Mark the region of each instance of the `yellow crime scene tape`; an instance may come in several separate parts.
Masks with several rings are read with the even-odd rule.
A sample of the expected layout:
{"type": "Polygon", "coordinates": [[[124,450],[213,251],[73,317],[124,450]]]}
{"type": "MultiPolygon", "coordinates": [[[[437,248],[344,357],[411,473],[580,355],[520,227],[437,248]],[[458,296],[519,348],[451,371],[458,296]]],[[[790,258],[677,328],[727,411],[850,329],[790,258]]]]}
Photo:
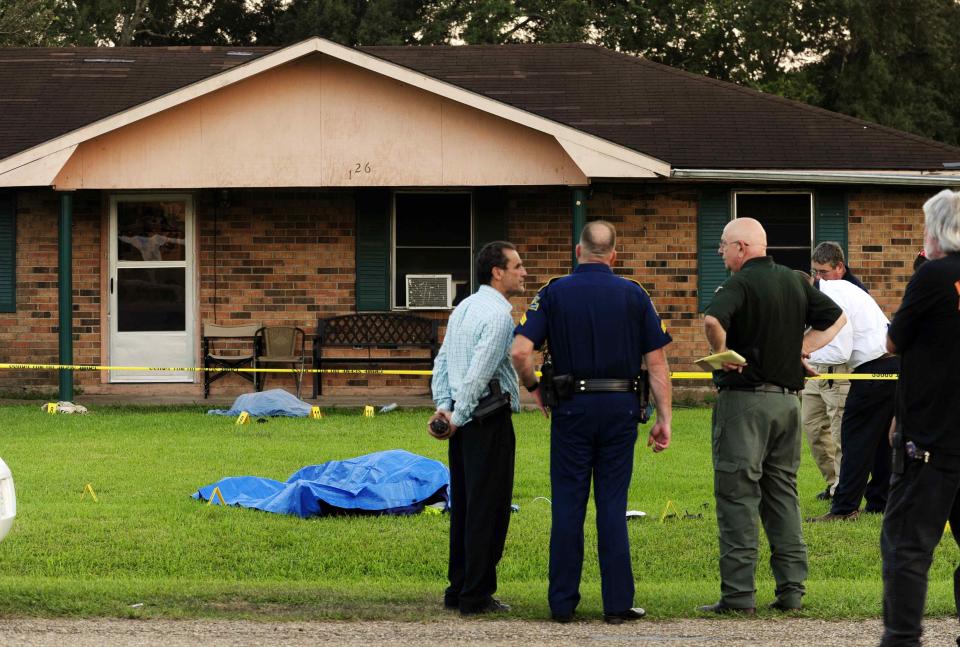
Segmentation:
{"type": "MultiPolygon", "coordinates": [[[[192,367],[159,367],[45,364],[13,363],[0,363],[0,370],[62,370],[85,371],[150,371],[159,372],[163,371],[268,373],[347,374],[351,375],[362,374],[387,375],[416,375],[427,376],[432,375],[432,370],[354,369],[316,369],[268,368],[192,367]]],[[[806,378],[810,380],[897,380],[899,376],[895,373],[839,374],[835,373],[806,378]]],[[[696,380],[712,379],[712,372],[671,372],[670,379],[683,380],[687,379],[696,380]]]]}

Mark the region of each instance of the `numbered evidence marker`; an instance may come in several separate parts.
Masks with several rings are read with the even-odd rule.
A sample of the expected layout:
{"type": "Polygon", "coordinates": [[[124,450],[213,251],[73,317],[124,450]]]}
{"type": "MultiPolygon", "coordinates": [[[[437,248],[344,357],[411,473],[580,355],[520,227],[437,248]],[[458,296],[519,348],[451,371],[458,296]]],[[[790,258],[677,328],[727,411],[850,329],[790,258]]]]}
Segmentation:
{"type": "Polygon", "coordinates": [[[323,415],[319,406],[311,406],[310,419],[322,419],[323,415]]]}
{"type": "Polygon", "coordinates": [[[58,402],[46,403],[46,413],[53,415],[57,414],[58,410],[58,402]]]}
{"type": "Polygon", "coordinates": [[[370,405],[366,405],[364,408],[363,413],[363,417],[374,417],[375,414],[374,407],[370,405]]]}
{"type": "Polygon", "coordinates": [[[235,424],[238,425],[242,425],[249,424],[250,420],[249,412],[242,411],[238,417],[235,424]]]}

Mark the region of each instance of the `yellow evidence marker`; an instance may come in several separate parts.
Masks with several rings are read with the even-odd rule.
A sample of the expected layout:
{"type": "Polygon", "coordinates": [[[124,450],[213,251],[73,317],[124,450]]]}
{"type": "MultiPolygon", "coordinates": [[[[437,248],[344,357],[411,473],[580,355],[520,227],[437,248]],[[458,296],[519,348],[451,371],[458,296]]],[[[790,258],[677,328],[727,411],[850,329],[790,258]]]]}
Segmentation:
{"type": "Polygon", "coordinates": [[[219,499],[219,505],[227,506],[219,487],[215,487],[211,494],[207,505],[209,506],[213,504],[215,499],[219,499]]]}
{"type": "Polygon", "coordinates": [[[85,484],[85,486],[83,491],[81,495],[81,501],[85,497],[88,491],[93,501],[99,503],[98,498],[93,488],[91,483],[85,484]]]}

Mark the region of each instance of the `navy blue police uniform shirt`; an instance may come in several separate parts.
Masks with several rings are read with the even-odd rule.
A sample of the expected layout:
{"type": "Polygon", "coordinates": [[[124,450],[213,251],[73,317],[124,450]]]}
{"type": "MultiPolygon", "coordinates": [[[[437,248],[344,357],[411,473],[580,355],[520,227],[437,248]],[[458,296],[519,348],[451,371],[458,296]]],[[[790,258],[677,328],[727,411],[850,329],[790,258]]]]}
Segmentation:
{"type": "Polygon", "coordinates": [[[541,289],[531,302],[515,331],[531,340],[538,351],[547,341],[556,375],[572,374],[579,379],[627,379],[639,375],[643,355],[666,346],[672,340],[645,290],[636,282],[615,275],[609,266],[601,263],[586,263],[578,266],[572,274],[551,281],[541,289]]]}

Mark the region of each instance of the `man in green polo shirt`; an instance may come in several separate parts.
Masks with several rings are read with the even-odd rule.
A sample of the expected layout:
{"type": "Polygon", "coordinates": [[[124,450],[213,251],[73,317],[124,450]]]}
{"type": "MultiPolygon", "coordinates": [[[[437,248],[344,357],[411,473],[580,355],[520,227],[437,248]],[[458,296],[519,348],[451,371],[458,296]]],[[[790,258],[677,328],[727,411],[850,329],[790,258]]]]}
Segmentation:
{"type": "Polygon", "coordinates": [[[733,349],[746,359],[745,365],[727,364],[713,374],[719,393],[713,414],[712,447],[720,552],[721,597],[718,602],[698,608],[701,612],[754,614],[756,606],[755,572],[758,553],[758,518],[762,523],[771,548],[771,566],[776,584],[776,599],[770,606],[777,610],[801,609],[807,568],[806,548],[802,536],[796,476],[800,461],[801,435],[799,392],[804,386],[804,371],[800,357],[830,342],[847,320],[837,305],[788,268],[774,263],[766,254],[766,232],[757,220],[739,217],[726,225],[718,249],[732,275],[717,291],[704,316],[705,335],[714,353],[733,349]]]}

